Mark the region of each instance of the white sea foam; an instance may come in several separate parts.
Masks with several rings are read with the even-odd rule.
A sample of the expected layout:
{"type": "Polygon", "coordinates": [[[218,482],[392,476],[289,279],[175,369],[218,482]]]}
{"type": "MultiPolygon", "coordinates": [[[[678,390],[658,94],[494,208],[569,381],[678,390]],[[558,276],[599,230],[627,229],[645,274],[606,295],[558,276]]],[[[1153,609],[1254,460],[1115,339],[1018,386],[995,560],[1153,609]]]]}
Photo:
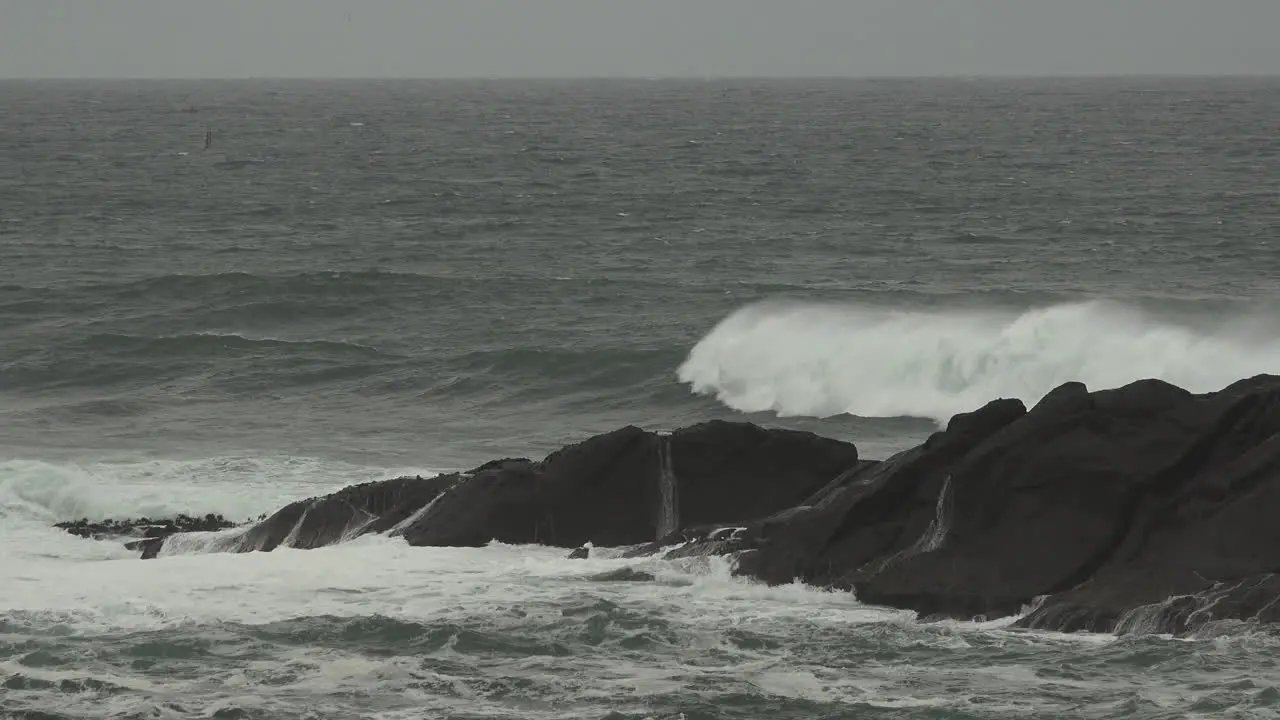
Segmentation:
{"type": "Polygon", "coordinates": [[[1280,371],[1280,330],[1273,316],[1239,317],[1213,324],[1168,321],[1133,307],[1106,301],[1088,301],[1018,311],[1001,309],[901,310],[855,305],[766,302],[743,307],[726,318],[694,346],[677,375],[697,393],[713,395],[729,407],[746,412],[774,411],[783,416],[830,416],[848,413],[865,417],[913,416],[944,421],[955,413],[969,411],[996,397],[1016,397],[1031,405],[1060,383],[1079,380],[1093,389],[1113,388],[1141,378],[1160,378],[1196,392],[1214,391],[1245,376],[1280,371]]]}
{"type": "MultiPolygon", "coordinates": [[[[104,698],[92,693],[22,693],[38,707],[76,714],[146,715],[172,701],[204,716],[226,707],[288,717],[300,702],[322,714],[344,715],[376,698],[387,703],[369,717],[466,714],[499,717],[601,717],[600,707],[632,712],[683,697],[696,685],[711,703],[721,695],[759,695],[767,702],[793,701],[889,708],[965,708],[968,698],[938,690],[941,677],[982,696],[999,697],[1011,715],[1044,709],[1038,687],[1057,684],[1032,674],[991,673],[965,657],[992,643],[1015,654],[1044,644],[1050,652],[1120,640],[1103,636],[1061,637],[1003,631],[1003,623],[914,623],[911,613],[861,606],[852,594],[793,584],[771,587],[735,578],[726,558],[628,559],[597,554],[586,560],[568,560],[564,549],[494,544],[479,548],[415,548],[396,537],[368,536],[317,550],[278,549],[268,554],[169,554],[144,562],[116,543],[78,539],[49,528],[48,520],[84,514],[272,511],[281,504],[353,481],[402,473],[313,461],[284,462],[219,460],[168,463],[62,465],[15,460],[1,465],[5,516],[0,518],[0,612],[9,633],[38,635],[55,626],[80,642],[114,648],[167,629],[217,645],[223,624],[399,621],[523,642],[536,634],[544,643],[574,643],[572,655],[532,655],[480,667],[474,650],[459,652],[457,635],[436,651],[371,654],[330,639],[275,646],[255,642],[257,657],[199,675],[130,673],[126,664],[31,668],[11,659],[0,662],[0,674],[51,682],[106,681],[132,691],[104,698]],[[852,649],[871,643],[893,651],[850,672],[843,657],[823,654],[835,637],[852,649]],[[627,565],[655,575],[652,582],[601,582],[592,576],[627,565]],[[582,642],[591,632],[606,632],[609,644],[651,633],[644,650],[582,642]],[[520,687],[517,714],[498,686],[520,687]],[[947,667],[913,663],[925,651],[947,667]],[[1015,684],[1027,699],[1012,698],[1008,686],[1015,684]],[[582,712],[552,712],[567,703],[582,712]]],[[[1084,692],[1123,692],[1092,681],[1084,692]]],[[[189,538],[207,544],[221,534],[189,538]]]]}
{"type": "Polygon", "coordinates": [[[563,591],[556,583],[588,584],[591,574],[628,565],[643,565],[660,578],[650,594],[632,582],[614,589],[666,597],[696,594],[702,602],[774,597],[778,607],[755,611],[788,613],[798,599],[810,597],[851,617],[884,617],[883,611],[860,610],[850,595],[817,592],[797,585],[771,589],[732,578],[728,562],[718,557],[671,562],[603,557],[568,561],[562,549],[495,545],[485,548],[431,549],[410,547],[400,537],[363,537],[333,547],[307,551],[282,548],[270,553],[231,555],[196,552],[234,537],[239,530],[190,534],[158,559],[144,562],[117,541],[87,541],[51,528],[50,523],[70,519],[219,512],[235,519],[274,511],[285,504],[357,482],[409,473],[431,474],[420,468],[367,468],[317,459],[215,459],[90,463],[0,460],[0,528],[7,542],[0,544],[0,610],[57,614],[80,629],[151,628],[181,622],[261,622],[308,615],[350,616],[375,613],[408,618],[434,617],[463,610],[473,614],[477,586],[495,603],[563,591]]]}
{"type": "MultiPolygon", "coordinates": [[[[373,468],[314,458],[283,457],[273,458],[217,457],[191,460],[147,459],[114,462],[24,459],[0,459],[0,530],[6,542],[0,543],[0,585],[12,573],[21,574],[28,565],[42,567],[52,559],[90,561],[114,558],[136,559],[136,553],[124,549],[120,542],[89,542],[52,529],[52,523],[88,517],[94,520],[218,513],[236,521],[271,513],[294,500],[325,494],[354,483],[409,474],[429,475],[435,472],[421,468],[373,468]]],[[[217,545],[221,535],[198,534],[184,539],[189,552],[201,543],[217,545]]],[[[166,553],[182,550],[166,548],[166,553]]]]}
{"type": "Polygon", "coordinates": [[[0,519],[21,515],[49,522],[82,518],[101,519],[217,512],[235,520],[273,511],[289,501],[333,491],[354,483],[411,474],[432,475],[440,471],[420,468],[376,468],[313,458],[286,457],[274,458],[219,457],[189,460],[144,459],[133,461],[101,462],[50,461],[35,459],[0,459],[0,519]]]}

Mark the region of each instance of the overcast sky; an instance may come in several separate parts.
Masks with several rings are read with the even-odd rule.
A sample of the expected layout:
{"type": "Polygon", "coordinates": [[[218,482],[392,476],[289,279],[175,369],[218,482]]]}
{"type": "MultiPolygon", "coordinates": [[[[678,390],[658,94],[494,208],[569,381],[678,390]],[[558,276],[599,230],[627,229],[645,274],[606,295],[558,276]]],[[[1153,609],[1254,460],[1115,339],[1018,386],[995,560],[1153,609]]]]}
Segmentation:
{"type": "Polygon", "coordinates": [[[1280,0],[0,0],[0,77],[173,77],[782,76],[1126,74],[1280,74],[1280,0]]]}

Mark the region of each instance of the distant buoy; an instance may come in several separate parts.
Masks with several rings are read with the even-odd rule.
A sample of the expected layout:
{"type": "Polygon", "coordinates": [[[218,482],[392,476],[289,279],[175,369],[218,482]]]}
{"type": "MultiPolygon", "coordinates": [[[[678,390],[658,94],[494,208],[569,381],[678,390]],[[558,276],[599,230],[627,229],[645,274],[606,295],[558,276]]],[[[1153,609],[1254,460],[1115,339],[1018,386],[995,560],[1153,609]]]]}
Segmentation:
{"type": "Polygon", "coordinates": [[[204,136],[204,146],[203,146],[205,150],[209,149],[212,143],[212,139],[213,135],[212,130],[206,129],[204,136]]]}

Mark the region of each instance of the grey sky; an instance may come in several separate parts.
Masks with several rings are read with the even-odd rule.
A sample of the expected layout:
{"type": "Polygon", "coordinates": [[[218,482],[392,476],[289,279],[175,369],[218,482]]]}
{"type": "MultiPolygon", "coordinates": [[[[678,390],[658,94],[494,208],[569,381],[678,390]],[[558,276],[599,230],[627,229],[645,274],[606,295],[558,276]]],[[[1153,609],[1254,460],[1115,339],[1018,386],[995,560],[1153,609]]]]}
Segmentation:
{"type": "Polygon", "coordinates": [[[0,0],[0,77],[273,77],[674,76],[1089,74],[1280,74],[1280,0],[0,0]]]}

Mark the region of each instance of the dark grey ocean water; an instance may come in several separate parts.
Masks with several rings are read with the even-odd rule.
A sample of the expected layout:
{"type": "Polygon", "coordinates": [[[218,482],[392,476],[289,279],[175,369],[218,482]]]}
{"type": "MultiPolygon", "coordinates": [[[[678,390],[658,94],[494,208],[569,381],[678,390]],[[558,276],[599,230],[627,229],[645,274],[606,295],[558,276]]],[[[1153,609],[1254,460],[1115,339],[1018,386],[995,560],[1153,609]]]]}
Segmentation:
{"type": "Polygon", "coordinates": [[[1032,401],[1067,379],[1103,388],[1154,375],[1202,391],[1280,367],[1280,85],[1269,79],[948,80],[940,81],[0,82],[0,601],[0,711],[44,717],[604,717],[1160,718],[1273,716],[1280,707],[1274,638],[1248,634],[1191,641],[1044,636],[983,625],[923,625],[822,592],[745,586],[717,565],[661,566],[658,586],[601,588],[551,550],[425,551],[370,541],[322,551],[136,562],[117,548],[55,535],[47,523],[68,517],[185,511],[260,514],[285,501],[395,472],[465,467],[498,455],[535,454],[628,423],[662,428],[725,416],[850,438],[871,458],[916,443],[949,416],[1001,395],[1032,401]]]}

